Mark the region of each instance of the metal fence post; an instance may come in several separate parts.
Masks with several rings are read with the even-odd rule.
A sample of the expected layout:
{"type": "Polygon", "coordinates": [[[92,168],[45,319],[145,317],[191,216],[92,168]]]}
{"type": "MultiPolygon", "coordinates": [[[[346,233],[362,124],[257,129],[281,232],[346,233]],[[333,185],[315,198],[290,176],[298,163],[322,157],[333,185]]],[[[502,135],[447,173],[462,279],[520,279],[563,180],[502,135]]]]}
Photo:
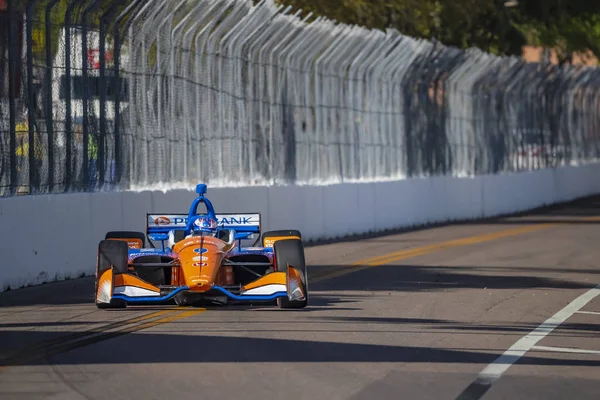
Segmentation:
{"type": "MultiPolygon", "coordinates": [[[[94,0],[83,12],[81,19],[82,31],[82,83],[87,92],[83,94],[82,98],[83,108],[83,119],[82,123],[83,143],[83,161],[82,166],[83,171],[82,183],[84,192],[87,188],[93,190],[90,180],[91,178],[89,168],[89,113],[88,106],[89,92],[91,90],[88,77],[88,62],[87,31],[87,16],[99,6],[99,0],[94,0]]],[[[96,156],[98,154],[96,150],[96,156]]]]}
{"type": "Polygon", "coordinates": [[[101,187],[104,185],[105,181],[106,155],[105,148],[106,126],[106,94],[107,90],[106,79],[106,38],[108,21],[114,14],[119,4],[118,2],[113,2],[107,11],[102,14],[100,18],[99,34],[100,36],[100,43],[99,54],[100,52],[99,67],[100,68],[99,75],[100,105],[99,114],[99,132],[97,145],[98,153],[97,157],[99,176],[98,182],[101,187]]]}
{"type": "Polygon", "coordinates": [[[72,189],[73,181],[73,167],[72,152],[73,140],[72,117],[72,105],[71,58],[71,17],[75,7],[81,2],[87,1],[85,0],[72,0],[68,6],[64,16],[65,48],[65,106],[66,110],[65,121],[66,145],[66,157],[65,166],[66,180],[65,191],[69,191],[72,189]]]}
{"type": "Polygon", "coordinates": [[[10,190],[12,195],[15,195],[17,189],[18,181],[16,149],[16,112],[15,99],[17,96],[17,91],[15,75],[18,70],[16,63],[18,56],[17,52],[15,48],[17,44],[18,36],[15,31],[14,0],[8,0],[7,4],[8,24],[8,40],[9,44],[8,53],[8,73],[9,85],[8,90],[9,112],[9,124],[10,178],[10,190]]]}
{"type": "Polygon", "coordinates": [[[29,0],[26,7],[26,23],[27,73],[27,92],[28,114],[28,123],[29,163],[29,192],[32,193],[39,189],[39,183],[36,178],[38,168],[38,164],[35,150],[37,144],[34,137],[34,118],[35,102],[33,88],[33,61],[32,20],[33,6],[37,0],[29,0]]]}
{"type": "Polygon", "coordinates": [[[53,118],[52,89],[53,72],[52,61],[52,48],[51,43],[52,30],[51,14],[53,7],[61,0],[51,0],[46,7],[45,12],[45,40],[46,62],[45,87],[45,107],[46,121],[48,140],[48,177],[49,193],[54,192],[54,139],[53,118]]]}
{"type": "Polygon", "coordinates": [[[119,26],[129,13],[132,10],[137,6],[140,0],[133,0],[117,18],[113,28],[114,38],[114,74],[113,93],[115,104],[114,132],[115,138],[114,150],[115,164],[115,183],[116,185],[121,183],[122,169],[123,167],[121,163],[121,138],[119,130],[120,128],[120,101],[121,93],[120,70],[120,56],[121,40],[119,30],[119,26]]]}

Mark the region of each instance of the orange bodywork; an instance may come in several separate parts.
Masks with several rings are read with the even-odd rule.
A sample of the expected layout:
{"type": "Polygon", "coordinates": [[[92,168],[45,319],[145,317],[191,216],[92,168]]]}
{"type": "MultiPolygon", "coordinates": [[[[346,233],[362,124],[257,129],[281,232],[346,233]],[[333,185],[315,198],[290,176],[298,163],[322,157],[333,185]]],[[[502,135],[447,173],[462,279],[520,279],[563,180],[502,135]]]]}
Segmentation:
{"type": "Polygon", "coordinates": [[[172,250],[178,254],[180,268],[173,268],[174,273],[172,277],[172,282],[176,282],[177,285],[189,287],[191,292],[204,292],[211,289],[213,285],[221,283],[222,280],[228,278],[227,269],[220,270],[221,263],[227,252],[232,248],[233,244],[228,244],[216,238],[208,236],[198,236],[185,239],[175,244],[172,250]]]}
{"type": "Polygon", "coordinates": [[[114,278],[114,286],[116,287],[127,286],[134,287],[147,290],[154,292],[159,293],[159,289],[156,287],[146,282],[137,276],[125,274],[117,274],[114,278]]]}
{"type": "Polygon", "coordinates": [[[113,288],[113,268],[108,268],[102,272],[99,276],[97,281],[96,294],[96,303],[109,303],[112,296],[113,288]]]}
{"type": "Polygon", "coordinates": [[[286,285],[286,276],[284,272],[274,272],[246,285],[241,289],[245,291],[260,287],[275,284],[281,284],[286,285]]]}

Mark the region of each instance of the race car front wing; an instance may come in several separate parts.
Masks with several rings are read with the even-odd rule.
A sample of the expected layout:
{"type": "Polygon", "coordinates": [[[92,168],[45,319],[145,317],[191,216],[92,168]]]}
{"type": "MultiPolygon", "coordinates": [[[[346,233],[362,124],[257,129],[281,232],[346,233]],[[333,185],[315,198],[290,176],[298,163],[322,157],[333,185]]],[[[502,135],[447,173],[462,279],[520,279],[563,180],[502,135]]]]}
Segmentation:
{"type": "MultiPolygon", "coordinates": [[[[129,304],[142,303],[161,303],[169,301],[180,292],[191,291],[188,286],[172,287],[156,287],[136,276],[128,273],[122,274],[115,274],[113,268],[103,272],[98,281],[96,297],[96,303],[109,303],[113,300],[121,300],[129,304]]],[[[286,272],[275,272],[265,275],[250,283],[238,289],[231,287],[226,287],[215,285],[211,287],[211,292],[219,292],[235,301],[272,301],[278,298],[287,298],[292,301],[305,299],[306,294],[301,283],[300,271],[290,266],[286,272]]]]}

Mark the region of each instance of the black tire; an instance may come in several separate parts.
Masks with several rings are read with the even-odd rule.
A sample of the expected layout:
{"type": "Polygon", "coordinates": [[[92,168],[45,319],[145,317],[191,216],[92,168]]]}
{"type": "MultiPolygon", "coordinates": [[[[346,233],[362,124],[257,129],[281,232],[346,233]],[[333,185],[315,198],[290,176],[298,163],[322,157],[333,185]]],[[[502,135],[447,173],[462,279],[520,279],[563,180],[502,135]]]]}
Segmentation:
{"type": "Polygon", "coordinates": [[[308,276],[305,262],[304,249],[301,240],[293,239],[286,239],[275,242],[274,247],[274,251],[276,259],[276,271],[281,272],[287,272],[288,264],[299,270],[301,274],[303,290],[306,295],[304,301],[291,301],[286,298],[278,298],[277,301],[278,306],[283,309],[296,308],[303,308],[307,306],[308,302],[308,276]]]}
{"type": "Polygon", "coordinates": [[[126,302],[120,299],[111,299],[110,303],[96,303],[97,308],[100,309],[122,309],[127,307],[127,306],[126,302]]]}
{"type": "Polygon", "coordinates": [[[141,232],[131,231],[111,231],[106,233],[105,240],[110,239],[140,239],[142,243],[142,248],[146,248],[146,238],[145,234],[141,232]]]}
{"type": "MultiPolygon", "coordinates": [[[[97,265],[97,276],[113,266],[115,273],[127,273],[128,263],[128,245],[125,241],[109,240],[104,240],[99,243],[97,265]]],[[[96,303],[96,305],[99,309],[124,308],[127,306],[126,301],[111,299],[111,303],[96,303]]],[[[97,290],[97,281],[95,287],[95,294],[97,290]]]]}
{"type": "Polygon", "coordinates": [[[114,240],[104,240],[99,243],[98,261],[97,268],[99,273],[111,267],[111,265],[115,267],[115,273],[128,273],[128,246],[126,242],[114,240]]]}
{"type": "Polygon", "coordinates": [[[135,272],[139,278],[155,286],[163,285],[167,284],[167,275],[170,279],[171,267],[163,268],[165,267],[136,267],[135,263],[160,263],[164,262],[162,257],[159,255],[157,256],[143,256],[137,257],[132,265],[133,265],[135,272]]]}
{"type": "Polygon", "coordinates": [[[268,231],[263,233],[261,237],[261,244],[264,248],[265,243],[265,239],[269,237],[293,236],[295,236],[301,239],[302,239],[302,237],[300,231],[296,230],[278,230],[274,231],[268,231]]]}

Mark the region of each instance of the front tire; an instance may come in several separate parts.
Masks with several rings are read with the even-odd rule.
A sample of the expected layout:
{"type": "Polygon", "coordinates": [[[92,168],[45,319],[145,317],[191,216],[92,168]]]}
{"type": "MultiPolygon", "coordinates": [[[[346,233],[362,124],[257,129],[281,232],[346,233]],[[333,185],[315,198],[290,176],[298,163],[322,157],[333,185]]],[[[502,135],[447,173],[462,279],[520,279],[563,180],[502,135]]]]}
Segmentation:
{"type": "Polygon", "coordinates": [[[285,239],[274,242],[274,251],[276,259],[276,271],[287,273],[288,265],[290,265],[301,272],[302,289],[305,294],[305,299],[300,301],[291,301],[287,298],[278,298],[277,301],[278,306],[283,309],[298,308],[305,308],[308,303],[308,278],[306,265],[305,263],[304,248],[301,240],[293,239],[285,239]]]}
{"type": "MultiPolygon", "coordinates": [[[[104,240],[99,243],[96,273],[97,279],[101,276],[102,273],[111,268],[113,268],[114,273],[121,274],[127,272],[128,256],[128,245],[125,241],[109,240],[104,240]]],[[[111,299],[109,303],[95,303],[98,309],[125,308],[127,305],[125,301],[117,299],[111,299]]],[[[95,294],[98,290],[98,281],[96,281],[95,294]]]]}

